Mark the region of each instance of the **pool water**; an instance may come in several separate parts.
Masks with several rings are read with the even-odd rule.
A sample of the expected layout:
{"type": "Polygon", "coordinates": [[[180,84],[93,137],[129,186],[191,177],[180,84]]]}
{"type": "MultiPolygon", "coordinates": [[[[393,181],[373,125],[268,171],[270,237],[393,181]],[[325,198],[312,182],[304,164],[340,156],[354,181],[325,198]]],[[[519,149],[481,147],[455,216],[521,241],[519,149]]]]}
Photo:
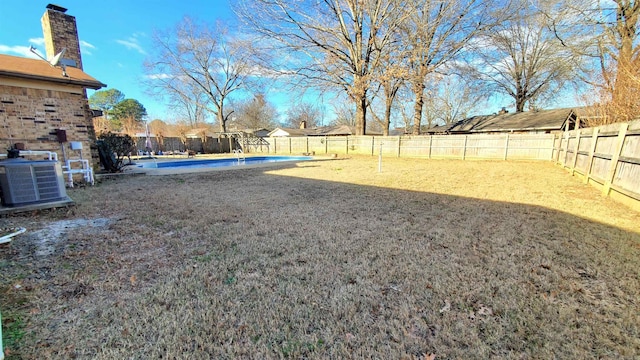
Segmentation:
{"type": "Polygon", "coordinates": [[[260,156],[256,157],[247,157],[243,159],[233,158],[212,159],[192,160],[168,161],[148,162],[138,165],[138,167],[145,168],[203,168],[226,167],[241,166],[245,165],[291,161],[304,161],[311,160],[313,157],[305,156],[260,156]]]}

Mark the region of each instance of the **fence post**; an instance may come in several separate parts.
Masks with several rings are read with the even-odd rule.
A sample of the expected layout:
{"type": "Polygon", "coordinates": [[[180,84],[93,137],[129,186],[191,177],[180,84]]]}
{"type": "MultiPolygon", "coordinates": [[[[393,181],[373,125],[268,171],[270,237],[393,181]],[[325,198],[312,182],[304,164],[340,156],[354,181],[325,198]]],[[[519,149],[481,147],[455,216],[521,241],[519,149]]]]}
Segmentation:
{"type": "Polygon", "coordinates": [[[289,139],[289,154],[292,154],[292,139],[291,137],[287,138],[289,139]]]}
{"type": "Polygon", "coordinates": [[[306,139],[306,153],[309,153],[309,138],[308,136],[304,139],[306,139]]]}
{"type": "Polygon", "coordinates": [[[581,138],[581,129],[578,129],[576,133],[576,145],[574,153],[574,157],[571,168],[571,175],[574,176],[575,172],[575,167],[577,163],[578,153],[579,153],[579,149],[581,138]]]}
{"type": "Polygon", "coordinates": [[[622,123],[620,127],[617,139],[616,149],[612,155],[611,162],[608,173],[607,177],[605,181],[602,193],[605,196],[609,195],[611,186],[616,173],[617,165],[622,150],[626,135],[626,132],[628,128],[629,123],[622,123]]]}
{"type": "Polygon", "coordinates": [[[431,159],[432,149],[432,145],[433,135],[430,135],[429,138],[428,156],[428,159],[431,159]]]}
{"type": "Polygon", "coordinates": [[[375,138],[373,135],[371,138],[371,154],[372,156],[375,155],[375,138]]]}
{"type": "Polygon", "coordinates": [[[325,154],[328,154],[328,140],[327,136],[324,137],[325,149],[325,154]]]}
{"type": "Polygon", "coordinates": [[[566,140],[566,146],[564,150],[565,153],[563,162],[562,163],[563,168],[566,167],[567,161],[568,152],[569,146],[569,141],[570,137],[569,130],[568,130],[564,133],[566,140]]]}
{"type": "Polygon", "coordinates": [[[349,138],[350,137],[346,136],[346,154],[350,153],[349,152],[349,138]]]}
{"type": "Polygon", "coordinates": [[[400,158],[401,154],[401,138],[403,137],[399,136],[398,137],[398,144],[397,153],[397,157],[400,158]]]}
{"type": "Polygon", "coordinates": [[[589,181],[591,173],[593,159],[595,152],[595,151],[597,144],[599,131],[599,127],[595,127],[593,130],[591,147],[589,152],[589,156],[585,173],[584,183],[588,185],[589,181]]]}
{"type": "Polygon", "coordinates": [[[562,136],[557,136],[557,139],[558,143],[557,147],[555,146],[556,140],[556,135],[559,135],[555,133],[553,134],[554,138],[554,148],[556,148],[556,151],[554,155],[553,153],[553,159],[556,164],[560,163],[559,162],[559,155],[561,150],[562,142],[562,136]]]}
{"type": "Polygon", "coordinates": [[[505,148],[503,160],[507,161],[509,146],[509,139],[510,135],[511,134],[507,133],[505,143],[505,148]]]}

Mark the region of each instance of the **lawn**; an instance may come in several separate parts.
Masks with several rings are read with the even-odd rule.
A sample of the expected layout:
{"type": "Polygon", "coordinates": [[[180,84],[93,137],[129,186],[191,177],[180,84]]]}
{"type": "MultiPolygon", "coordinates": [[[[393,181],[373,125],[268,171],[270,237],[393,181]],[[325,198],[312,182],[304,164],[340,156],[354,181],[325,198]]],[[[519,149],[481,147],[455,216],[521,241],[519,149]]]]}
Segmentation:
{"type": "Polygon", "coordinates": [[[598,191],[549,162],[523,162],[385,159],[380,174],[376,157],[356,157],[243,169],[163,176],[130,176],[105,180],[92,187],[68,189],[77,206],[1,218],[0,227],[22,226],[28,229],[8,245],[0,245],[0,296],[6,352],[10,359],[86,358],[90,359],[155,358],[337,358],[415,359],[434,353],[437,359],[553,359],[628,359],[640,357],[640,214],[599,195],[598,191]]]}

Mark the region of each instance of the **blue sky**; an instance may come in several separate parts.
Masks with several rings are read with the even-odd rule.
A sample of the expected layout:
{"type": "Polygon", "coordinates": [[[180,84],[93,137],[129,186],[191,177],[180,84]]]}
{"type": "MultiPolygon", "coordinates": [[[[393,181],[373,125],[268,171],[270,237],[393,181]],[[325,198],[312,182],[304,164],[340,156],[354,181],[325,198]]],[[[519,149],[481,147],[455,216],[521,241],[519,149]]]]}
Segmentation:
{"type": "Polygon", "coordinates": [[[34,45],[43,56],[45,51],[40,20],[46,9],[47,4],[53,3],[68,9],[67,14],[76,17],[81,47],[84,71],[100,81],[123,92],[127,98],[137,99],[146,107],[150,119],[159,118],[165,120],[172,120],[168,115],[168,110],[164,105],[145,93],[145,87],[140,83],[144,74],[143,63],[146,57],[152,52],[151,37],[155,29],[164,30],[172,27],[186,15],[209,22],[235,19],[227,0],[190,0],[184,1],[152,0],[119,0],[103,1],[69,0],[43,1],[35,0],[0,0],[0,53],[9,55],[34,57],[29,51],[29,46],[34,45]]]}
{"type": "MultiPolygon", "coordinates": [[[[146,89],[142,82],[144,74],[143,65],[146,58],[152,53],[152,35],[154,31],[172,29],[186,14],[198,20],[212,23],[217,20],[233,22],[235,17],[227,0],[189,0],[185,1],[151,0],[122,0],[100,1],[74,0],[56,0],[56,4],[68,9],[67,14],[76,17],[81,46],[84,71],[104,83],[123,92],[127,98],[133,98],[141,102],[146,108],[150,120],[158,118],[170,122],[176,119],[173,113],[160,101],[145,93],[146,89]]],[[[0,0],[0,53],[18,56],[36,57],[28,51],[32,44],[44,55],[45,51],[40,20],[50,1],[30,0],[0,0]]],[[[279,110],[281,119],[291,101],[290,96],[270,89],[268,98],[279,110]]],[[[494,97],[485,109],[475,109],[481,113],[497,112],[502,106],[508,105],[511,101],[494,97]]],[[[574,101],[569,94],[564,103],[555,106],[572,106],[574,101]]],[[[320,105],[329,112],[330,106],[320,105]]],[[[327,113],[325,117],[333,117],[327,113]]]]}

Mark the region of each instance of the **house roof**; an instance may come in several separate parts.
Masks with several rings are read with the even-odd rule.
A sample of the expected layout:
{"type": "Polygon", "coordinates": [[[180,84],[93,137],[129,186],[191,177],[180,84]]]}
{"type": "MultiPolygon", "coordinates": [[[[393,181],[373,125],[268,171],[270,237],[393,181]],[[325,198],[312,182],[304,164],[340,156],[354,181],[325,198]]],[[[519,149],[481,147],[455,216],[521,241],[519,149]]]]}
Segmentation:
{"type": "Polygon", "coordinates": [[[355,134],[355,128],[347,125],[337,125],[335,126],[328,126],[316,128],[317,132],[316,136],[328,136],[347,135],[351,135],[355,134]]]}
{"type": "Polygon", "coordinates": [[[309,136],[309,135],[314,133],[316,131],[313,129],[308,129],[288,128],[277,128],[275,129],[269,133],[269,136],[279,131],[285,132],[290,136],[309,136]]]}
{"type": "Polygon", "coordinates": [[[450,124],[446,125],[440,125],[429,128],[425,131],[428,133],[435,134],[442,133],[446,133],[452,125],[453,124],[450,124]]]}
{"type": "Polygon", "coordinates": [[[355,133],[354,128],[346,125],[338,125],[334,126],[328,126],[312,128],[301,129],[297,128],[277,128],[270,132],[269,137],[279,131],[286,132],[290,136],[331,136],[352,135],[355,133]]]}
{"type": "Polygon", "coordinates": [[[491,115],[476,116],[462,120],[449,126],[442,126],[429,129],[429,133],[443,132],[456,133],[491,132],[525,131],[546,130],[561,130],[566,122],[576,115],[573,109],[567,108],[559,109],[532,111],[516,113],[495,114],[491,115]]]}
{"type": "Polygon", "coordinates": [[[0,76],[38,80],[64,84],[76,85],[86,88],[99,89],[107,85],[97,80],[78,68],[68,67],[66,69],[68,76],[63,76],[60,68],[52,66],[43,60],[26,58],[0,54],[0,76]]]}

